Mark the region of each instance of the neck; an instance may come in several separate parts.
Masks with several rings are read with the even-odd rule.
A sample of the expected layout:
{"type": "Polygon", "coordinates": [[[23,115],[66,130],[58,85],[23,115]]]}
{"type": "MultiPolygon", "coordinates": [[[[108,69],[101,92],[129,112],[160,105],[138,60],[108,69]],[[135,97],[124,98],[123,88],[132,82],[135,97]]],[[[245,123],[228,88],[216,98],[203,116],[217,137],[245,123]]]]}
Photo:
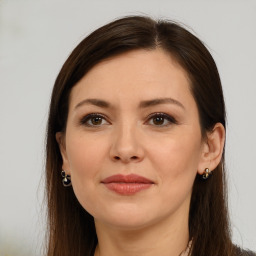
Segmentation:
{"type": "Polygon", "coordinates": [[[168,256],[179,256],[186,248],[188,244],[189,238],[188,219],[186,214],[179,216],[174,220],[170,218],[142,228],[134,230],[123,230],[120,228],[114,228],[102,223],[95,221],[96,228],[98,239],[98,245],[95,252],[95,256],[106,256],[110,255],[115,256],[133,256],[137,255],[144,256],[151,256],[155,255],[168,256]]]}

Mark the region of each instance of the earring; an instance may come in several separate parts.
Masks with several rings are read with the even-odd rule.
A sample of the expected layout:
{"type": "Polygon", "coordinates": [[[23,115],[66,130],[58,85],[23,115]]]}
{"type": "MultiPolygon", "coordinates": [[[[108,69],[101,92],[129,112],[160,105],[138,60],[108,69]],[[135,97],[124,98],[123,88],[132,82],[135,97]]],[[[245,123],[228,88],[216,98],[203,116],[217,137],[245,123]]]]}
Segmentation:
{"type": "Polygon", "coordinates": [[[71,182],[71,176],[67,174],[66,174],[64,170],[62,170],[61,175],[63,177],[62,182],[64,187],[67,187],[72,185],[71,182]]]}
{"type": "Polygon", "coordinates": [[[202,178],[206,180],[207,179],[209,178],[212,173],[213,172],[208,169],[210,168],[206,168],[202,176],[202,178]]]}

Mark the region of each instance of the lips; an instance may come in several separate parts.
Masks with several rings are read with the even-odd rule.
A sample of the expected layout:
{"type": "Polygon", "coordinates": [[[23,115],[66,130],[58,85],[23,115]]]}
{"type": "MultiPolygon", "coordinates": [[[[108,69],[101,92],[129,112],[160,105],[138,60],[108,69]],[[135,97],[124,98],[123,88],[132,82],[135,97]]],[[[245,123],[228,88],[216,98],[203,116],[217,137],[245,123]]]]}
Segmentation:
{"type": "Polygon", "coordinates": [[[102,183],[110,190],[122,195],[132,195],[142,190],[144,190],[150,188],[154,183],[153,181],[141,176],[133,174],[128,175],[124,175],[118,174],[119,175],[114,175],[106,178],[100,183],[102,183]]]}

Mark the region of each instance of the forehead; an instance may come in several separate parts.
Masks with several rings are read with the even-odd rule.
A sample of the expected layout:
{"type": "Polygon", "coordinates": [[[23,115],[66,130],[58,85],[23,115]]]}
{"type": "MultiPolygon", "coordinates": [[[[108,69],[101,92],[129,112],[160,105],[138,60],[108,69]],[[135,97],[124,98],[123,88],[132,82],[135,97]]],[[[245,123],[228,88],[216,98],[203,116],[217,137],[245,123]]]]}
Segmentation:
{"type": "Polygon", "coordinates": [[[136,50],[125,53],[103,61],[93,67],[72,89],[70,101],[71,106],[82,100],[85,98],[103,98],[111,102],[128,100],[128,102],[139,100],[146,100],[152,98],[152,97],[157,98],[169,96],[181,100],[185,97],[192,97],[190,90],[190,83],[186,72],[171,55],[160,49],[155,50],[136,50]]]}

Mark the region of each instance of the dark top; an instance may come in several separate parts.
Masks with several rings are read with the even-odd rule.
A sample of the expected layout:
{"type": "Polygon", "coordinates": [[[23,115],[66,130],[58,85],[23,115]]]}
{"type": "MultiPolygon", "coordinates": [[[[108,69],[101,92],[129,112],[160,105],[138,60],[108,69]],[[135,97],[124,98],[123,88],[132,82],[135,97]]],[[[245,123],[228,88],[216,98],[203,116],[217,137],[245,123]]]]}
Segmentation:
{"type": "Polygon", "coordinates": [[[237,248],[236,250],[236,254],[233,256],[256,256],[256,254],[254,252],[240,249],[241,248],[237,248]]]}

